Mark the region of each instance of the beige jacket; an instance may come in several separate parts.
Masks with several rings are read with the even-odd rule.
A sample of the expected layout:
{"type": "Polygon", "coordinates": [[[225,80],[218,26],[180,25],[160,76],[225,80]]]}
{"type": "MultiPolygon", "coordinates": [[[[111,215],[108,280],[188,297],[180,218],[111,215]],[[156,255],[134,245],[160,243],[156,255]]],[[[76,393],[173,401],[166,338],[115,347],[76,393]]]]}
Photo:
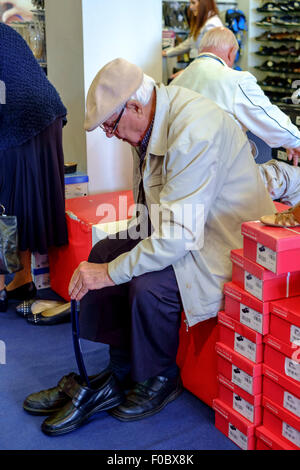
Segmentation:
{"type": "MultiPolygon", "coordinates": [[[[155,230],[153,234],[138,243],[134,249],[118,257],[108,265],[110,277],[117,284],[124,283],[139,275],[173,265],[188,323],[191,326],[216,315],[223,306],[223,283],[231,279],[230,250],[242,247],[241,223],[275,211],[273,203],[266,190],[252,156],[248,140],[232,119],[213,102],[192,91],[179,87],[156,86],[157,99],[154,123],[143,167],[143,180],[147,204],[155,230]],[[157,219],[157,207],[162,211],[162,217],[157,219]],[[174,228],[175,236],[169,236],[174,228]]],[[[136,199],[139,183],[139,157],[133,148],[134,168],[134,194],[136,199]]]]}

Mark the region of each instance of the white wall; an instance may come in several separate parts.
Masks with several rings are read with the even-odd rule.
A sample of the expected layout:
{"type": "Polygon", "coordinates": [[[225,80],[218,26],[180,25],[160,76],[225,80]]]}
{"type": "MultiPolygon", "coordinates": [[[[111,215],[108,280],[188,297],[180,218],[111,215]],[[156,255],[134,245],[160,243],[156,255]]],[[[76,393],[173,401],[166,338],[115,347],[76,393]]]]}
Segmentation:
{"type": "Polygon", "coordinates": [[[65,161],[77,160],[79,170],[88,172],[90,194],[132,188],[132,167],[131,156],[128,144],[119,141],[115,138],[107,139],[100,129],[87,134],[83,128],[86,96],[90,85],[98,70],[109,61],[117,57],[122,57],[140,66],[144,71],[158,81],[162,80],[161,38],[162,34],[162,0],[45,0],[48,67],[48,76],[60,94],[68,110],[68,124],[64,130],[64,143],[65,161]]]}
{"type": "Polygon", "coordinates": [[[87,166],[86,159],[86,137],[83,128],[83,119],[85,107],[84,96],[83,59],[82,26],[82,19],[81,0],[46,0],[45,4],[48,77],[60,94],[62,99],[68,111],[68,122],[63,131],[63,141],[65,161],[77,161],[79,170],[86,171],[87,166]]]}
{"type": "MultiPolygon", "coordinates": [[[[122,57],[140,66],[144,71],[158,81],[162,80],[161,36],[162,14],[162,0],[82,0],[83,37],[84,77],[85,91],[85,97],[92,81],[99,69],[109,61],[118,57],[122,57]]],[[[132,187],[132,165],[130,149],[129,145],[119,141],[115,138],[107,139],[105,135],[100,129],[86,134],[87,152],[87,167],[89,178],[89,189],[91,193],[127,189],[132,187]]]]}

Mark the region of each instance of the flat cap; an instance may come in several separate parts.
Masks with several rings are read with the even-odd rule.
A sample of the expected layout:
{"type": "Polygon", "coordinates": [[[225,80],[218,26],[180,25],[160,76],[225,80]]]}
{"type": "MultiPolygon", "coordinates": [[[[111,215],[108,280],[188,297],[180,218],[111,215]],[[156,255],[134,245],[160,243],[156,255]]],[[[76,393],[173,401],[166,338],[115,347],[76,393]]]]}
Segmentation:
{"type": "Polygon", "coordinates": [[[96,75],[88,91],[86,102],[86,112],[84,124],[84,129],[88,131],[92,131],[108,119],[120,106],[124,105],[131,96],[140,86],[143,80],[143,72],[141,68],[133,64],[122,58],[117,58],[106,64],[96,75]]]}

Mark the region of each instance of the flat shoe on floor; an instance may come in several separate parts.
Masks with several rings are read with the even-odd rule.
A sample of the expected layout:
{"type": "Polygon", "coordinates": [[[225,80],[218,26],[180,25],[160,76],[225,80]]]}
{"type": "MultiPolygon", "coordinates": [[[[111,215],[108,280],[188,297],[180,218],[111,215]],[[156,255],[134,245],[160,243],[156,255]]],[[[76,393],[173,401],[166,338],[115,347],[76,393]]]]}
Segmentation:
{"type": "Polygon", "coordinates": [[[26,316],[29,314],[33,314],[35,315],[51,308],[60,306],[65,304],[65,302],[59,301],[36,299],[32,299],[30,300],[26,300],[19,304],[16,308],[16,312],[21,316],[26,316]]]}
{"type": "Polygon", "coordinates": [[[38,314],[30,314],[26,316],[27,321],[32,324],[39,325],[50,325],[62,323],[70,321],[71,315],[71,302],[45,310],[38,314]]]}
{"type": "Polygon", "coordinates": [[[260,220],[263,224],[276,227],[284,227],[286,228],[300,226],[300,203],[297,203],[296,205],[290,208],[286,211],[280,212],[273,214],[261,217],[260,220]]]}

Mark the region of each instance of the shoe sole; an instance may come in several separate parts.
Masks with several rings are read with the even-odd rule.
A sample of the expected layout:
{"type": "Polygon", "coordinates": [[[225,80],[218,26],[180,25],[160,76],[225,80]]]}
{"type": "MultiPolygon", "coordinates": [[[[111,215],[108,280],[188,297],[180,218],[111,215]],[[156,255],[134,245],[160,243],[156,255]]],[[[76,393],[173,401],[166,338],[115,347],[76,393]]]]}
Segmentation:
{"type": "MultiPolygon", "coordinates": [[[[32,415],[41,416],[48,416],[56,412],[60,411],[61,408],[47,410],[30,408],[25,405],[23,405],[23,409],[27,412],[32,415]]],[[[63,404],[62,406],[64,406],[63,404]]]]}
{"type": "Polygon", "coordinates": [[[56,436],[66,434],[73,431],[77,429],[87,422],[92,416],[102,411],[105,411],[110,409],[119,405],[124,401],[119,399],[117,400],[112,400],[104,405],[100,406],[84,416],[80,422],[77,422],[70,426],[63,429],[56,430],[52,430],[48,429],[42,424],[41,428],[43,432],[44,433],[49,436],[56,436]]]}
{"type": "Polygon", "coordinates": [[[123,422],[134,421],[149,417],[157,413],[163,409],[168,403],[176,399],[183,391],[183,387],[179,387],[181,388],[174,391],[174,392],[165,399],[159,407],[154,410],[149,411],[142,414],[127,416],[117,410],[112,410],[110,414],[112,416],[123,422]]]}

